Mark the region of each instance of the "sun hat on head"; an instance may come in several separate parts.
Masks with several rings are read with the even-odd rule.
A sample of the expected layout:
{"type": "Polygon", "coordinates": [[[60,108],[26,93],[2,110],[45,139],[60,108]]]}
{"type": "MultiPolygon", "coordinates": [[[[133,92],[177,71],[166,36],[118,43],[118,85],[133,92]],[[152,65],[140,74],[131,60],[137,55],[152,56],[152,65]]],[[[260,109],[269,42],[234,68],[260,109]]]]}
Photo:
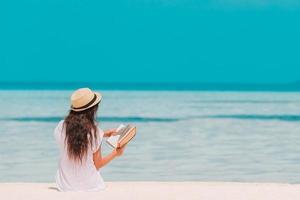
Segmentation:
{"type": "Polygon", "coordinates": [[[80,88],[73,92],[73,93],[71,96],[71,110],[76,111],[82,111],[92,107],[100,102],[102,98],[102,96],[101,94],[97,92],[93,92],[91,89],[87,88],[80,88]]]}

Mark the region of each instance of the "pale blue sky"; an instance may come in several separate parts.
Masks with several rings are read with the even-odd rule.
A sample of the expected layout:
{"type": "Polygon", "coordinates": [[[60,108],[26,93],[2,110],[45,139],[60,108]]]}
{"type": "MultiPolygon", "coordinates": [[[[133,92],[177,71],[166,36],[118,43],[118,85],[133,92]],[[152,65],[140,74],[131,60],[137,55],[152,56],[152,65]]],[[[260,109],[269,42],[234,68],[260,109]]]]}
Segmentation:
{"type": "Polygon", "coordinates": [[[0,36],[0,81],[48,81],[61,82],[71,81],[110,82],[242,82],[279,83],[300,80],[300,5],[299,1],[288,0],[284,1],[258,0],[207,0],[203,1],[187,0],[155,0],[134,1],[124,0],[108,1],[58,0],[32,1],[14,0],[0,3],[0,20],[1,29],[0,36]]]}

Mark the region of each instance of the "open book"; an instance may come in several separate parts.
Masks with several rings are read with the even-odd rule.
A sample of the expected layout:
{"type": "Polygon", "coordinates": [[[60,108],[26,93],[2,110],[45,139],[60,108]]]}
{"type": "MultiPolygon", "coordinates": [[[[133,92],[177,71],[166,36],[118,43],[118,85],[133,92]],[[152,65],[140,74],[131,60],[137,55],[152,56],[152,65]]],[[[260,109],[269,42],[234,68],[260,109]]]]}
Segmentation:
{"type": "Polygon", "coordinates": [[[114,148],[118,148],[122,147],[130,141],[136,134],[136,127],[130,124],[129,124],[126,126],[122,124],[117,128],[117,133],[112,136],[109,137],[106,141],[108,144],[114,148]]]}

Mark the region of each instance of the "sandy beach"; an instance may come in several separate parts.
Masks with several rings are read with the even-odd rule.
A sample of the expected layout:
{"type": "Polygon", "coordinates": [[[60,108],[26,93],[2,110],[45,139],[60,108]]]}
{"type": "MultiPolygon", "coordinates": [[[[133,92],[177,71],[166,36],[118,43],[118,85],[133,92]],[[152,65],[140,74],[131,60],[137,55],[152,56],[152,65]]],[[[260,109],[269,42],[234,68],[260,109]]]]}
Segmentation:
{"type": "Polygon", "coordinates": [[[219,199],[226,200],[261,200],[296,200],[300,199],[300,184],[289,184],[267,183],[242,183],[220,182],[107,182],[107,187],[104,191],[94,192],[58,192],[54,183],[0,183],[0,193],[1,199],[12,200],[23,199],[34,199],[38,200],[42,199],[47,200],[53,199],[57,200],[64,199],[86,199],[105,199],[114,200],[121,199],[125,200],[140,199],[156,199],[196,199],[215,200],[219,199]]]}

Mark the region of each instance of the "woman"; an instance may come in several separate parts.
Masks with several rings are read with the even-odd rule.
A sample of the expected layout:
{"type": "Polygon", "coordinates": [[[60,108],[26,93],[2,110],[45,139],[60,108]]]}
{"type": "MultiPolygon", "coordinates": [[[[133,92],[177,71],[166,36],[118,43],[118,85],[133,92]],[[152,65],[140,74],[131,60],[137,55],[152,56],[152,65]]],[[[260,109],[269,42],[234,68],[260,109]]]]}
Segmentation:
{"type": "Polygon", "coordinates": [[[74,92],[71,97],[71,109],[67,117],[59,122],[54,132],[55,138],[60,150],[60,156],[58,168],[56,176],[56,182],[57,186],[60,191],[94,191],[104,189],[104,182],[98,170],[115,158],[123,153],[124,147],[119,149],[114,149],[110,154],[105,157],[102,157],[101,150],[101,144],[103,137],[108,137],[115,133],[115,129],[106,131],[102,131],[97,124],[96,119],[96,115],[99,103],[101,102],[102,97],[100,93],[93,92],[88,88],[81,88],[74,92]]]}

